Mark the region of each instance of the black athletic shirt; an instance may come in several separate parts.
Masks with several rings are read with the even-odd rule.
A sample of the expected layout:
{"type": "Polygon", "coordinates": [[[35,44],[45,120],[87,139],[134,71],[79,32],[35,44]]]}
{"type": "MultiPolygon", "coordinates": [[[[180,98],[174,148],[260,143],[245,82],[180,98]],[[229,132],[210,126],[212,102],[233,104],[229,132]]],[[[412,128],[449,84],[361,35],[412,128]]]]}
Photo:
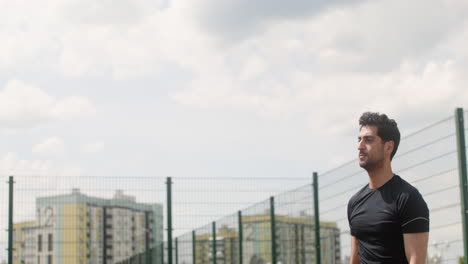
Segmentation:
{"type": "Polygon", "coordinates": [[[348,219],[352,236],[355,236],[358,242],[358,252],[361,263],[369,264],[378,263],[386,263],[393,264],[408,263],[405,254],[403,237],[403,233],[416,233],[429,231],[429,211],[427,205],[418,190],[396,174],[390,180],[378,189],[370,189],[367,184],[351,198],[348,204],[348,219]]]}

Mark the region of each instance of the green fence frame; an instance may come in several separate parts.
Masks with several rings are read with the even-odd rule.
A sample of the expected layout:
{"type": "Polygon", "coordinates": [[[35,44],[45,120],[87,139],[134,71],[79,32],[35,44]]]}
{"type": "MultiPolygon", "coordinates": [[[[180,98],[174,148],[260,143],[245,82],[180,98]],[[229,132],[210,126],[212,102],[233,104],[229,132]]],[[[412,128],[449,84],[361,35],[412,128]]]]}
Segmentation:
{"type": "MultiPolygon", "coordinates": [[[[464,263],[468,263],[468,181],[465,128],[463,108],[455,108],[455,115],[457,143],[460,199],[463,235],[464,263]]],[[[172,181],[171,177],[167,177],[166,183],[167,191],[167,247],[164,246],[164,242],[154,248],[146,248],[146,252],[134,256],[120,263],[144,263],[148,264],[157,261],[157,249],[159,246],[161,264],[164,264],[164,251],[167,255],[167,264],[173,264],[173,240],[172,233],[173,229],[172,222],[172,181]]],[[[319,192],[318,173],[313,171],[312,184],[312,188],[314,203],[314,207],[315,259],[317,264],[321,264],[321,248],[320,225],[319,202],[319,192]]],[[[8,217],[8,264],[13,264],[13,238],[14,230],[13,225],[14,195],[14,176],[9,176],[8,184],[9,188],[8,217]]],[[[276,264],[278,259],[278,249],[275,210],[275,197],[271,196],[270,201],[271,246],[272,263],[276,264]]],[[[243,264],[243,230],[242,211],[237,211],[238,223],[238,263],[243,264]]],[[[217,257],[216,222],[212,221],[212,263],[217,264],[217,257]]],[[[193,264],[197,263],[196,247],[197,245],[195,229],[192,232],[192,254],[193,264]]],[[[178,255],[179,251],[178,239],[175,237],[175,264],[178,264],[179,259],[178,255]]],[[[106,263],[105,250],[104,255],[103,263],[106,263]]]]}
{"type": "Polygon", "coordinates": [[[464,128],[464,112],[462,108],[457,108],[455,111],[455,117],[457,136],[458,161],[458,165],[460,182],[459,184],[460,188],[460,199],[462,223],[463,232],[464,252],[464,263],[468,263],[468,224],[468,190],[467,167],[466,152],[466,148],[464,128]]]}

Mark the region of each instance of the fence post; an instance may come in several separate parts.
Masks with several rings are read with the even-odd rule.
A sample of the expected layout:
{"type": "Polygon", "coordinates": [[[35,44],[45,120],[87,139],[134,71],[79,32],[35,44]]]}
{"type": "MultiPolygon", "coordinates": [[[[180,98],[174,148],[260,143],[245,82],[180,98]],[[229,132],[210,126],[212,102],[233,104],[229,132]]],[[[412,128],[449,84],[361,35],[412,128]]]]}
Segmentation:
{"type": "Polygon", "coordinates": [[[153,261],[154,257],[153,259],[153,253],[154,247],[152,248],[150,247],[148,251],[146,253],[145,264],[155,264],[155,261],[153,261]]]}
{"type": "Polygon", "coordinates": [[[272,260],[272,264],[277,264],[276,247],[276,226],[274,198],[275,197],[270,197],[270,211],[271,231],[271,242],[272,260]]]}
{"type": "Polygon", "coordinates": [[[294,243],[293,241],[294,249],[294,255],[295,263],[298,264],[299,262],[299,249],[300,251],[299,242],[299,226],[297,223],[293,225],[294,227],[294,243]]]}
{"type": "Polygon", "coordinates": [[[319,204],[318,183],[318,176],[317,172],[313,172],[313,187],[314,203],[314,207],[315,225],[314,223],[315,229],[315,239],[316,249],[315,247],[316,262],[317,264],[321,264],[321,248],[320,233],[320,229],[319,208],[319,204]]]}
{"type": "Polygon", "coordinates": [[[463,232],[464,250],[464,263],[468,263],[468,215],[467,217],[468,209],[468,192],[467,167],[466,148],[464,128],[464,113],[462,108],[457,108],[455,111],[455,118],[457,134],[458,161],[460,193],[462,221],[463,232]]]}
{"type": "Polygon", "coordinates": [[[151,254],[150,253],[150,240],[149,233],[150,235],[149,229],[150,231],[149,224],[149,213],[147,210],[145,213],[145,251],[144,259],[145,257],[145,263],[148,264],[150,263],[151,254]]]}
{"type": "Polygon", "coordinates": [[[172,190],[171,186],[172,184],[171,177],[167,177],[167,182],[166,180],[167,188],[167,238],[167,252],[168,264],[172,264],[173,251],[172,246],[172,203],[171,199],[172,195],[172,190]]]}
{"type": "Polygon", "coordinates": [[[240,211],[238,211],[238,248],[238,252],[239,264],[243,264],[243,229],[242,216],[242,212],[240,211]]]}
{"type": "Polygon", "coordinates": [[[164,264],[164,241],[161,242],[161,247],[160,251],[161,257],[160,255],[161,264],[164,264]]]}
{"type": "Polygon", "coordinates": [[[151,264],[162,264],[161,259],[159,253],[158,253],[160,249],[160,245],[159,244],[155,244],[152,249],[152,260],[151,264]]]}
{"type": "Polygon", "coordinates": [[[152,253],[151,258],[151,262],[149,263],[154,264],[158,264],[158,261],[161,260],[157,258],[158,256],[158,247],[159,247],[158,245],[154,245],[152,249],[151,250],[152,253]]]}
{"type": "Polygon", "coordinates": [[[301,228],[300,232],[301,236],[301,262],[299,263],[306,264],[306,256],[305,251],[306,247],[305,236],[305,226],[303,224],[300,226],[301,228]]]}
{"type": "Polygon", "coordinates": [[[213,264],[216,264],[216,224],[213,220],[212,225],[212,236],[213,240],[212,245],[212,250],[213,264]]]}
{"type": "Polygon", "coordinates": [[[103,228],[103,237],[102,241],[103,251],[103,264],[107,264],[107,208],[104,206],[102,210],[103,214],[103,220],[102,218],[103,228]]]}
{"type": "Polygon", "coordinates": [[[192,264],[196,264],[196,234],[194,229],[192,232],[192,260],[193,258],[192,264]]]}
{"type": "Polygon", "coordinates": [[[178,264],[178,238],[175,238],[175,263],[178,264]]]}
{"type": "Polygon", "coordinates": [[[8,231],[8,263],[11,264],[13,263],[13,212],[13,187],[14,183],[13,176],[9,176],[9,210],[8,231]]]}

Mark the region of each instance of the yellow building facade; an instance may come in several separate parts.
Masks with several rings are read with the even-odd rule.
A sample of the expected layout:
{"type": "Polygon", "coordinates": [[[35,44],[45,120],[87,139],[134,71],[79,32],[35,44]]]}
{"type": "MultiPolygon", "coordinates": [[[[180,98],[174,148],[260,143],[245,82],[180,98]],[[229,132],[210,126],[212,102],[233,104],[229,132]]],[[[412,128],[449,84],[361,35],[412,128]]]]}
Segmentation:
{"type": "MultiPolygon", "coordinates": [[[[290,263],[315,263],[315,221],[310,217],[295,217],[275,215],[276,250],[277,260],[283,264],[290,263]]],[[[271,219],[269,214],[258,215],[242,216],[242,227],[243,239],[242,243],[243,263],[272,263],[272,254],[271,219]]],[[[217,263],[230,264],[237,264],[239,256],[239,234],[237,228],[222,226],[216,230],[216,253],[217,263]]],[[[321,255],[323,264],[341,264],[340,239],[340,232],[335,223],[329,222],[320,222],[321,242],[321,255]]],[[[213,238],[211,233],[197,234],[195,248],[196,264],[212,263],[213,253],[212,254],[213,238]]]]}
{"type": "Polygon", "coordinates": [[[36,200],[36,220],[14,224],[14,264],[114,264],[144,252],[155,245],[161,243],[163,238],[162,229],[162,205],[137,203],[134,197],[124,195],[121,191],[116,193],[113,199],[105,199],[86,196],[75,189],[71,194],[48,197],[41,197],[36,200]]]}

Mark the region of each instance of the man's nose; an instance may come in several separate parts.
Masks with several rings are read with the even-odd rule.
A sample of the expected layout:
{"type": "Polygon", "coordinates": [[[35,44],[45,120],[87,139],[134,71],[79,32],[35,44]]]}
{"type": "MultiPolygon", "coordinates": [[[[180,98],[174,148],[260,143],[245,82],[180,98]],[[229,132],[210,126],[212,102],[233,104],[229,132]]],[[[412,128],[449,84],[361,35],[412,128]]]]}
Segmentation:
{"type": "Polygon", "coordinates": [[[358,144],[357,149],[360,150],[364,149],[364,145],[362,140],[358,142],[358,144]]]}

